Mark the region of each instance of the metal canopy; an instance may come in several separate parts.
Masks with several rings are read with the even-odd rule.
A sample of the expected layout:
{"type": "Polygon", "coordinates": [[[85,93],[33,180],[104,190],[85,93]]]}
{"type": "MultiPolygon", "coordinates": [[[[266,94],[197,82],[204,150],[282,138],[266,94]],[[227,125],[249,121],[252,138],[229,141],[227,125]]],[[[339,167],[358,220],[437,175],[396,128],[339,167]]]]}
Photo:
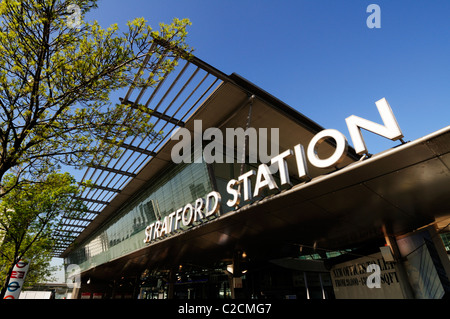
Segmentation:
{"type": "MultiPolygon", "coordinates": [[[[148,136],[144,139],[136,137],[128,138],[120,147],[122,152],[119,158],[111,160],[104,166],[96,165],[87,168],[79,185],[85,185],[87,181],[91,181],[94,185],[86,189],[81,197],[88,209],[84,213],[64,216],[54,234],[54,238],[59,242],[54,251],[54,256],[60,256],[70,245],[80,232],[85,229],[124,188],[137,174],[151,158],[155,156],[177,127],[184,127],[186,119],[190,117],[203,102],[224,80],[229,80],[226,75],[194,57],[188,59],[190,60],[180,59],[176,68],[172,72],[164,74],[163,79],[154,87],[145,87],[141,89],[135,89],[133,85],[129,88],[124,97],[119,99],[121,103],[134,105],[139,103],[148,108],[155,131],[164,133],[159,139],[148,136]]],[[[143,63],[149,63],[151,56],[150,51],[143,63]]],[[[150,50],[163,45],[155,42],[150,50]]],[[[162,56],[162,61],[167,58],[168,54],[162,56]]],[[[140,78],[136,75],[135,82],[140,78]]]]}
{"type": "MultiPolygon", "coordinates": [[[[203,129],[211,127],[217,127],[223,130],[227,128],[245,127],[247,119],[249,103],[244,103],[253,95],[253,109],[251,123],[251,127],[256,129],[273,127],[280,128],[280,152],[298,143],[306,145],[313,136],[324,128],[300,113],[276,98],[235,74],[231,74],[228,79],[224,79],[214,90],[197,108],[185,122],[184,128],[194,133],[194,120],[202,120],[203,129]]],[[[124,187],[109,202],[92,222],[88,223],[84,230],[76,239],[77,245],[87,239],[122,207],[149,181],[171,163],[171,148],[178,142],[168,138],[153,157],[149,157],[148,161],[124,187]]],[[[343,167],[353,162],[359,158],[350,147],[349,151],[344,161],[335,168],[327,169],[317,169],[311,168],[309,173],[312,177],[322,175],[343,167]]],[[[71,252],[71,245],[60,256],[66,256],[71,252]]],[[[325,145],[323,151],[329,151],[333,149],[333,145],[325,145]]],[[[290,167],[294,167],[293,159],[289,159],[290,167]]],[[[195,63],[202,65],[200,61],[196,59],[195,63]]]]}
{"type": "Polygon", "coordinates": [[[382,241],[385,235],[400,236],[432,224],[440,230],[446,230],[450,222],[450,125],[427,136],[375,155],[368,159],[352,163],[332,173],[314,178],[310,181],[298,185],[223,215],[209,222],[196,226],[189,231],[183,232],[154,241],[146,247],[86,271],[85,276],[112,278],[117,274],[135,273],[149,267],[168,267],[179,264],[207,262],[231,257],[234,250],[244,250],[250,258],[280,258],[281,248],[292,247],[299,255],[299,247],[315,247],[319,250],[332,250],[358,247],[363,244],[382,241]]]}

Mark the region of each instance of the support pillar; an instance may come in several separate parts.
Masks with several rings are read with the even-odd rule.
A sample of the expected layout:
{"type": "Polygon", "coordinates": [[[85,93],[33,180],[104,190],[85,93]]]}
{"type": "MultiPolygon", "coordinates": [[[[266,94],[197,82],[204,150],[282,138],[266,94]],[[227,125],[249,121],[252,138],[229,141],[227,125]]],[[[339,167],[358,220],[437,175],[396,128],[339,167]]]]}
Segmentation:
{"type": "Polygon", "coordinates": [[[450,298],[450,262],[441,239],[434,225],[432,225],[398,237],[394,240],[396,249],[401,257],[407,278],[415,298],[420,299],[431,299],[450,298]]]}
{"type": "Polygon", "coordinates": [[[175,269],[171,269],[169,272],[168,285],[168,299],[174,299],[174,288],[176,276],[176,271],[175,269]]]}
{"type": "Polygon", "coordinates": [[[71,299],[79,299],[81,298],[80,291],[80,287],[76,286],[74,286],[72,290],[71,299]]]}
{"type": "Polygon", "coordinates": [[[235,251],[233,255],[233,274],[230,289],[231,287],[232,297],[234,299],[243,299],[244,297],[243,289],[242,284],[242,269],[241,264],[242,252],[238,251],[235,251]]]}
{"type": "Polygon", "coordinates": [[[404,260],[402,257],[398,247],[397,242],[394,236],[392,236],[385,234],[385,238],[387,245],[391,247],[392,253],[395,263],[395,268],[400,280],[400,285],[405,299],[414,299],[414,295],[413,290],[410,283],[406,269],[404,265],[404,260]]]}

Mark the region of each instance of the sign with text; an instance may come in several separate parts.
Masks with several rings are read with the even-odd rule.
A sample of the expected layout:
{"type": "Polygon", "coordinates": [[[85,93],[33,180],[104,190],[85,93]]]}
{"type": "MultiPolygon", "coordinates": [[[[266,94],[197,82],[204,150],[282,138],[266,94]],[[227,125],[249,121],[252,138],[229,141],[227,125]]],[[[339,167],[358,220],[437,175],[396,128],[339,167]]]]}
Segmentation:
{"type": "Polygon", "coordinates": [[[29,263],[21,259],[14,267],[10,277],[6,292],[4,299],[19,299],[20,294],[22,289],[29,266],[29,263]]]}
{"type": "MultiPolygon", "coordinates": [[[[201,163],[204,159],[205,163],[234,163],[235,136],[240,142],[241,151],[245,145],[246,138],[248,138],[249,162],[256,163],[258,157],[256,153],[260,150],[259,159],[262,163],[257,170],[251,169],[237,177],[229,180],[226,188],[228,195],[233,196],[225,203],[228,207],[237,209],[242,202],[249,201],[261,195],[264,189],[280,190],[283,185],[292,186],[287,158],[295,158],[295,165],[298,172],[297,178],[302,181],[308,181],[312,179],[308,171],[307,158],[309,163],[318,168],[333,168],[344,160],[348,149],[348,141],[342,133],[334,129],[326,129],[319,132],[311,139],[306,150],[302,144],[298,144],[293,147],[273,156],[276,147],[271,148],[271,157],[267,153],[265,148],[263,152],[257,147],[258,134],[262,137],[264,142],[259,144],[264,145],[267,139],[267,130],[261,128],[259,134],[254,128],[245,130],[241,128],[233,129],[227,128],[225,148],[234,154],[228,153],[224,162],[223,157],[223,134],[219,128],[208,128],[203,132],[201,120],[194,120],[194,153],[204,154],[200,157],[196,156],[195,163],[201,163]],[[317,152],[318,146],[331,138],[335,141],[335,152],[327,158],[319,158],[317,152]],[[216,137],[202,151],[203,141],[210,140],[212,136],[216,137]],[[278,171],[279,183],[274,175],[278,171]]],[[[220,214],[221,193],[214,191],[207,195],[205,199],[199,198],[193,203],[189,203],[166,216],[157,220],[146,227],[144,243],[149,243],[160,238],[176,233],[180,230],[187,230],[196,222],[208,222],[207,217],[220,214]]],[[[362,135],[361,128],[392,140],[402,139],[403,135],[387,99],[383,98],[375,102],[384,125],[353,115],[345,120],[357,154],[369,154],[362,135]]],[[[190,131],[186,128],[180,128],[172,135],[171,140],[181,140],[172,148],[171,156],[174,163],[192,163],[191,148],[192,137],[190,131]]],[[[278,145],[278,128],[271,133],[273,145],[278,145]]],[[[245,156],[238,154],[237,158],[242,159],[237,163],[244,163],[245,156]]]]}
{"type": "Polygon", "coordinates": [[[331,268],[331,277],[336,299],[402,299],[404,298],[400,284],[400,279],[396,271],[394,262],[386,262],[383,258],[381,253],[378,253],[366,256],[343,263],[335,265],[331,268]]]}

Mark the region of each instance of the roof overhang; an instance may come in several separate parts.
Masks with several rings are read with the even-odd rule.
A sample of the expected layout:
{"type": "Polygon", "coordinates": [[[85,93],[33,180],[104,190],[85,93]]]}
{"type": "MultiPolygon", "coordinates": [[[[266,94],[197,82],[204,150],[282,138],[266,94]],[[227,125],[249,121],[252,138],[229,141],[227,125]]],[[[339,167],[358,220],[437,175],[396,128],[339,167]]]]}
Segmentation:
{"type": "Polygon", "coordinates": [[[435,224],[440,229],[448,226],[450,215],[450,125],[427,136],[383,152],[361,161],[357,161],[328,174],[315,177],[311,181],[299,184],[281,192],[223,215],[207,223],[199,225],[188,231],[151,243],[146,247],[105,265],[89,270],[93,274],[101,270],[104,274],[121,273],[129,269],[162,264],[173,265],[187,261],[209,259],[215,254],[223,258],[236,249],[245,249],[248,256],[268,255],[270,247],[285,244],[312,246],[324,249],[338,249],[351,248],[390,235],[397,236],[414,231],[426,225],[435,224]]]}
{"type": "MultiPolygon", "coordinates": [[[[253,95],[250,125],[254,129],[265,128],[279,128],[280,152],[300,143],[306,146],[314,135],[324,128],[300,113],[261,89],[237,75],[233,74],[226,80],[219,84],[205,100],[185,121],[183,127],[194,133],[194,121],[201,120],[203,130],[214,127],[224,130],[228,128],[246,128],[250,105],[249,98],[253,95]]],[[[99,214],[91,221],[77,237],[73,243],[81,243],[85,240],[104,223],[122,208],[140,192],[145,185],[172,164],[171,152],[173,147],[178,141],[168,138],[163,144],[148,160],[142,167],[111,200],[109,200],[99,214]]],[[[343,162],[339,164],[338,169],[354,162],[358,158],[351,147],[343,162]]],[[[309,172],[312,177],[328,173],[336,169],[318,169],[312,166],[309,172]]],[[[332,153],[335,146],[328,141],[319,149],[322,154],[332,153]]],[[[65,249],[61,256],[66,256],[72,249],[73,245],[65,249]]],[[[293,158],[288,160],[290,167],[296,166],[293,158]]]]}

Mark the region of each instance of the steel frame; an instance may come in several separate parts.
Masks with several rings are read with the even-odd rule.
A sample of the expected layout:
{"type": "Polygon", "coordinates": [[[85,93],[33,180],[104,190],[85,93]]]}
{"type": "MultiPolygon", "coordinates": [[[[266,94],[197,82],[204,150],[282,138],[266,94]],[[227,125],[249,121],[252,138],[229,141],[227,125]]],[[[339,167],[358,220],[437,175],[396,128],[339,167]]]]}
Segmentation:
{"type": "MultiPolygon", "coordinates": [[[[118,158],[105,163],[88,166],[80,182],[80,187],[86,187],[81,197],[73,199],[82,199],[87,208],[86,212],[63,216],[54,236],[58,243],[53,256],[58,257],[72,244],[77,237],[71,234],[75,233],[80,234],[123,189],[138,173],[151,158],[155,156],[163,144],[168,140],[175,129],[184,126],[184,122],[223,81],[231,81],[227,75],[189,54],[181,54],[183,58],[177,59],[178,65],[172,72],[165,73],[162,80],[154,87],[147,86],[138,90],[135,86],[139,78],[143,76],[142,72],[158,47],[164,52],[155,65],[162,63],[164,59],[170,58],[170,49],[160,40],[155,39],[140,69],[137,73],[133,82],[123,98],[119,98],[121,103],[133,106],[141,103],[141,99],[148,97],[143,105],[148,111],[155,130],[164,132],[159,140],[150,134],[143,138],[136,136],[128,139],[118,146],[122,152],[118,158]],[[74,227],[79,230],[73,232],[74,227]]],[[[148,76],[149,81],[152,75],[148,76]]]]}

